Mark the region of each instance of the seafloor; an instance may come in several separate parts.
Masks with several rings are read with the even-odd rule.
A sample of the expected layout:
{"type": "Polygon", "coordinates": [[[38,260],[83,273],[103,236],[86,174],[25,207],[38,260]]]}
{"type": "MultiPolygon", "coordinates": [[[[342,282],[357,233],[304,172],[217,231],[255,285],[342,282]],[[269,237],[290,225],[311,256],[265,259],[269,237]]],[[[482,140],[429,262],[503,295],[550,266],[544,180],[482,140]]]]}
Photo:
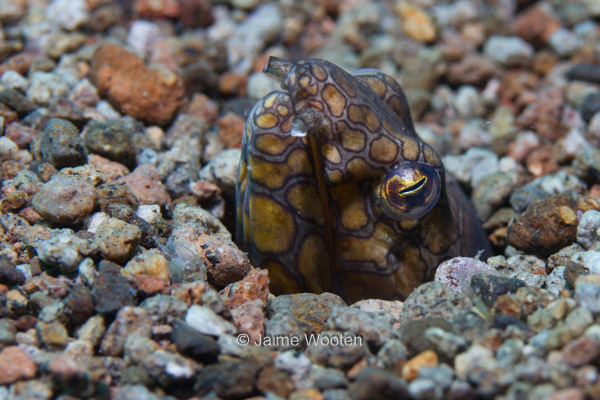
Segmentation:
{"type": "Polygon", "coordinates": [[[371,1],[345,0],[302,1],[218,0],[0,0],[0,318],[0,399],[318,399],[600,399],[600,46],[600,0],[425,0],[371,1]],[[304,57],[325,58],[348,71],[366,67],[377,68],[398,79],[406,92],[418,134],[443,156],[445,167],[469,194],[497,255],[484,262],[460,257],[441,265],[434,281],[421,285],[405,301],[365,300],[351,305],[332,293],[272,296],[266,271],[252,268],[246,254],[233,243],[236,175],[244,123],[251,106],[280,83],[260,72],[271,54],[289,61],[304,57]]]}

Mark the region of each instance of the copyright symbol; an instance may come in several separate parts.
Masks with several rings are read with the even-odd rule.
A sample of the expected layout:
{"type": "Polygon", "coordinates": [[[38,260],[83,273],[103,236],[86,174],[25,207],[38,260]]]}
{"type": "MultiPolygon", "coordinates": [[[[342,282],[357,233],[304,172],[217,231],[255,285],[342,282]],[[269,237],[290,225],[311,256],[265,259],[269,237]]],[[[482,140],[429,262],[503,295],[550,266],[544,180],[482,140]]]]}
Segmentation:
{"type": "Polygon", "coordinates": [[[239,334],[236,339],[238,345],[242,346],[246,346],[249,344],[250,340],[249,335],[244,333],[240,334],[239,334]]]}

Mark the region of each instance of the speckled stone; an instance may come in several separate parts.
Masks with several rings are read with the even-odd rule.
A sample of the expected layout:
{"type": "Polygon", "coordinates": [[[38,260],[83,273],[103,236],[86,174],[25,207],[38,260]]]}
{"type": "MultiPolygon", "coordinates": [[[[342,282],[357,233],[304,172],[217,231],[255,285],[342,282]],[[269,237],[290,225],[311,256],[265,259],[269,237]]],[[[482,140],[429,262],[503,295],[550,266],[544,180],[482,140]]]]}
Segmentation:
{"type": "Polygon", "coordinates": [[[135,226],[115,218],[108,218],[97,227],[94,237],[94,242],[98,244],[100,253],[108,260],[119,263],[123,263],[129,260],[133,256],[137,249],[141,239],[141,232],[139,228],[135,226]]]}
{"type": "Polygon", "coordinates": [[[10,346],[4,348],[0,353],[0,385],[8,385],[21,379],[30,379],[34,377],[36,373],[36,367],[32,360],[28,357],[27,353],[17,346],[10,346]]]}
{"type": "Polygon", "coordinates": [[[59,169],[65,167],[73,167],[84,164],[87,160],[87,154],[80,136],[77,127],[70,122],[63,119],[53,118],[48,121],[40,138],[40,152],[43,160],[50,163],[59,169]]]}
{"type": "Polygon", "coordinates": [[[241,361],[226,361],[221,363],[207,366],[199,373],[194,384],[194,390],[197,395],[203,396],[213,391],[220,397],[228,399],[239,398],[245,398],[249,396],[254,392],[256,380],[260,369],[258,365],[249,362],[241,361]]]}
{"type": "Polygon", "coordinates": [[[393,319],[389,313],[382,312],[376,313],[368,312],[349,307],[339,306],[334,306],[330,313],[327,322],[330,329],[353,333],[358,336],[362,337],[368,345],[378,349],[389,340],[395,338],[399,338],[399,334],[392,327],[393,319]]]}
{"type": "Polygon", "coordinates": [[[423,284],[415,289],[405,301],[401,321],[402,325],[414,320],[429,317],[440,317],[451,320],[464,310],[470,307],[470,303],[466,297],[454,291],[442,283],[433,281],[423,284]]]}
{"type": "Polygon", "coordinates": [[[78,223],[91,213],[96,203],[97,197],[96,193],[93,187],[83,179],[73,176],[61,175],[57,175],[48,182],[44,184],[32,202],[34,210],[44,218],[56,223],[70,225],[78,223]]]}
{"type": "Polygon", "coordinates": [[[577,209],[575,200],[570,195],[559,194],[532,204],[524,213],[509,225],[507,236],[509,244],[521,250],[538,255],[542,257],[547,256],[572,243],[576,239],[577,227],[577,220],[576,215],[577,209]]]}
{"type": "Polygon", "coordinates": [[[600,212],[595,210],[589,210],[582,215],[577,228],[577,242],[582,245],[585,249],[589,249],[600,242],[600,212]]]}
{"type": "Polygon", "coordinates": [[[120,274],[120,267],[107,261],[101,261],[98,268],[99,274],[92,287],[92,294],[94,298],[95,311],[102,314],[113,314],[125,306],[131,306],[135,305],[135,291],[126,278],[120,274]]]}
{"type": "Polygon", "coordinates": [[[330,331],[323,331],[316,335],[308,335],[307,340],[308,347],[306,353],[310,360],[317,364],[328,367],[346,370],[353,366],[367,355],[367,350],[366,341],[350,332],[330,331]]]}
{"type": "Polygon", "coordinates": [[[575,299],[581,306],[596,315],[600,313],[600,274],[591,274],[589,275],[585,275],[579,276],[575,282],[575,299]]]}
{"type": "Polygon", "coordinates": [[[139,307],[123,307],[117,314],[114,320],[107,330],[100,347],[102,353],[106,355],[117,356],[121,355],[123,351],[127,337],[131,335],[135,335],[149,338],[151,335],[151,322],[147,311],[139,307]]]}

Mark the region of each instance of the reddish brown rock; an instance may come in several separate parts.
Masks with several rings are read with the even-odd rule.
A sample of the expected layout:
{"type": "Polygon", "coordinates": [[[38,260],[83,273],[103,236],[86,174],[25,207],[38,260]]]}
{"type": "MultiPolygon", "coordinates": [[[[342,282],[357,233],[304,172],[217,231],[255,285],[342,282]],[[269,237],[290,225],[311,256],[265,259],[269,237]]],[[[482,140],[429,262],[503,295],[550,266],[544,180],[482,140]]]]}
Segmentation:
{"type": "Polygon", "coordinates": [[[3,349],[0,353],[0,385],[7,385],[22,379],[29,379],[34,377],[36,373],[36,368],[34,363],[30,360],[25,352],[20,348],[16,346],[10,346],[3,349]]]}
{"type": "Polygon", "coordinates": [[[170,282],[162,278],[143,274],[141,275],[135,275],[135,284],[139,292],[143,293],[146,296],[152,296],[156,294],[165,292],[170,282]]]}
{"type": "Polygon", "coordinates": [[[95,167],[108,177],[108,182],[111,182],[126,175],[130,173],[129,169],[124,165],[118,162],[112,161],[99,155],[95,154],[88,154],[88,162],[91,166],[95,167]]]}
{"type": "Polygon", "coordinates": [[[185,113],[189,114],[193,116],[201,118],[205,123],[210,125],[216,121],[218,117],[218,104],[207,96],[201,93],[197,93],[193,95],[193,96],[189,104],[186,106],[185,113]]]}
{"type": "Polygon", "coordinates": [[[264,306],[267,304],[269,280],[267,271],[262,269],[252,269],[244,279],[229,285],[220,292],[220,295],[226,305],[231,309],[233,309],[247,302],[257,300],[261,300],[264,306]]]}
{"type": "Polygon", "coordinates": [[[560,20],[554,16],[548,4],[543,3],[539,3],[520,13],[519,13],[512,27],[513,32],[518,36],[527,41],[535,46],[541,46],[547,43],[550,37],[555,31],[561,27],[560,20]]]}
{"type": "Polygon", "coordinates": [[[152,204],[157,204],[162,205],[169,204],[171,201],[166,189],[160,180],[160,176],[154,167],[150,165],[143,165],[136,168],[133,172],[128,175],[118,179],[118,182],[122,182],[126,183],[140,203],[145,205],[152,204]]]}
{"type": "Polygon", "coordinates": [[[181,10],[178,0],[137,0],[135,3],[135,11],[141,16],[145,18],[175,18],[179,17],[181,10]]]}
{"type": "Polygon", "coordinates": [[[535,102],[529,105],[522,113],[516,121],[523,129],[528,129],[533,130],[541,136],[554,140],[561,136],[564,130],[560,126],[563,105],[565,104],[563,90],[559,88],[551,88],[537,93],[535,97],[535,102]]]}
{"type": "Polygon", "coordinates": [[[249,335],[250,343],[259,343],[264,334],[265,330],[264,324],[265,320],[264,304],[261,300],[257,299],[252,301],[248,301],[238,307],[231,309],[231,314],[233,321],[239,332],[243,332],[249,335]]]}
{"type": "Polygon", "coordinates": [[[498,76],[502,73],[497,66],[488,58],[478,55],[472,54],[474,55],[469,55],[457,62],[449,65],[448,74],[448,80],[454,84],[464,84],[483,85],[492,77],[498,76]]]}
{"type": "Polygon", "coordinates": [[[134,117],[153,124],[164,125],[171,121],[177,109],[183,104],[184,89],[182,81],[175,73],[169,70],[160,70],[148,68],[138,56],[114,44],[104,44],[98,48],[94,54],[91,77],[101,95],[106,96],[116,109],[134,117]]]}
{"type": "Polygon", "coordinates": [[[219,81],[219,92],[224,95],[231,95],[242,96],[246,95],[247,75],[234,72],[227,72],[222,75],[219,81]]]}
{"type": "Polygon", "coordinates": [[[260,373],[256,384],[258,389],[259,390],[264,393],[271,392],[283,398],[287,398],[293,392],[295,388],[294,384],[289,377],[288,373],[274,367],[265,367],[260,373]]]}
{"type": "Polygon", "coordinates": [[[4,135],[16,143],[19,147],[24,148],[28,146],[31,142],[39,136],[39,132],[34,128],[27,126],[17,122],[13,122],[6,126],[4,135]]]}
{"type": "Polygon", "coordinates": [[[218,120],[217,123],[218,130],[221,140],[226,148],[237,148],[241,147],[241,143],[245,122],[243,118],[236,114],[229,112],[218,120]]]}
{"type": "Polygon", "coordinates": [[[577,213],[577,202],[568,194],[559,194],[537,202],[528,207],[526,211],[513,221],[509,227],[507,237],[510,245],[527,253],[545,257],[574,242],[577,230],[577,220],[571,217],[577,213]]]}
{"type": "Polygon", "coordinates": [[[562,353],[565,362],[572,367],[579,367],[586,364],[590,364],[600,357],[600,346],[593,338],[583,336],[569,343],[563,348],[562,353]]]}

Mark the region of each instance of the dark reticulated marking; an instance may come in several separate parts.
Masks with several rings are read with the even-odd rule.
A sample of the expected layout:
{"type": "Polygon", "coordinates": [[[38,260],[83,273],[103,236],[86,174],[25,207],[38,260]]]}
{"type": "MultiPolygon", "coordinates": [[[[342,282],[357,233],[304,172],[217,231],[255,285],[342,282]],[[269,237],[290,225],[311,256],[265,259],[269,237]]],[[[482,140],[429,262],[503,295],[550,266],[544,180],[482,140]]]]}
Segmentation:
{"type": "Polygon", "coordinates": [[[293,63],[272,58],[264,70],[282,80],[282,90],[270,93],[253,108],[245,126],[237,187],[237,241],[248,253],[253,265],[269,269],[272,290],[275,294],[305,291],[338,293],[351,302],[368,297],[403,299],[423,281],[431,279],[439,262],[454,256],[473,256],[480,250],[490,251],[484,232],[468,200],[454,181],[445,175],[439,155],[416,135],[404,93],[394,79],[377,70],[361,70],[353,76],[325,60],[305,59],[293,63]]]}

